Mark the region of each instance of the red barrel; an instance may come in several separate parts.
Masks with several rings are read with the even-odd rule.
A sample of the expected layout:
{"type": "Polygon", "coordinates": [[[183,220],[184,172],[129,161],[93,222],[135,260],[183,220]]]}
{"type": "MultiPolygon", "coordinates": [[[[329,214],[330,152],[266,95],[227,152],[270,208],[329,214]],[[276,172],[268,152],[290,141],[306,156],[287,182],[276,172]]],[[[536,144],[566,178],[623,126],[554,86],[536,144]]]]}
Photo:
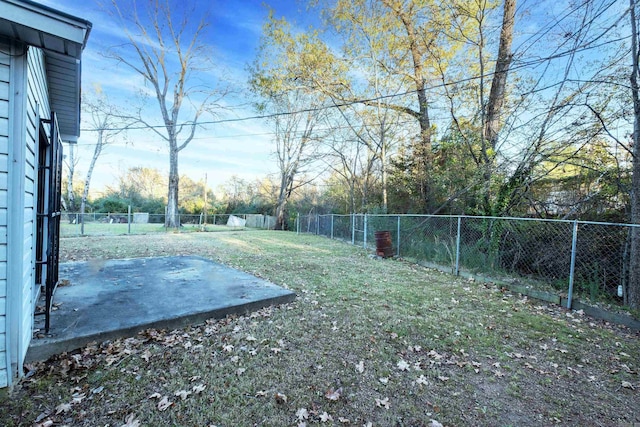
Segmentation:
{"type": "Polygon", "coordinates": [[[375,231],[376,247],[376,255],[386,258],[394,256],[392,244],[391,235],[390,231],[375,231]]]}

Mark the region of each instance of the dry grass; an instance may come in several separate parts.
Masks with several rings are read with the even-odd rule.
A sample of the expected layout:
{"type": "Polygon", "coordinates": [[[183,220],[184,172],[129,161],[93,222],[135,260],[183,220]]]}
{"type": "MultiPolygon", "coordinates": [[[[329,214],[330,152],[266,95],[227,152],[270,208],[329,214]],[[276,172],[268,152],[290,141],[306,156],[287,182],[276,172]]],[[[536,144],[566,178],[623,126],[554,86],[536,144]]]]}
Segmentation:
{"type": "Polygon", "coordinates": [[[4,425],[27,425],[52,419],[58,425],[121,426],[129,416],[129,425],[161,426],[260,426],[333,425],[416,426],[435,425],[432,420],[452,426],[618,425],[640,421],[638,365],[640,350],[637,334],[558,308],[506,293],[496,287],[463,280],[401,261],[371,259],[363,250],[319,237],[264,231],[63,239],[63,261],[182,254],[201,255],[267,279],[297,291],[297,302],[242,317],[212,321],[179,331],[149,331],[133,339],[97,345],[35,367],[38,371],[0,399],[0,417],[4,425]],[[161,412],[157,405],[165,395],[173,404],[161,412]],[[184,400],[175,393],[181,391],[191,392],[184,400]],[[286,403],[275,395],[286,395],[286,403]]]}

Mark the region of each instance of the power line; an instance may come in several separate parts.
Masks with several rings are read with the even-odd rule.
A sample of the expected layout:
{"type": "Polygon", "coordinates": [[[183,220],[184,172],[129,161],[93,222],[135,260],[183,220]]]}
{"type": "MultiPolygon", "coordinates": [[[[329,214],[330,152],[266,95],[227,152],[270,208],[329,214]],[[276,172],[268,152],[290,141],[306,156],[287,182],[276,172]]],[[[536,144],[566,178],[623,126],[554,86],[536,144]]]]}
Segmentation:
{"type": "MultiPolygon", "coordinates": [[[[256,120],[262,120],[297,114],[317,112],[335,108],[340,108],[390,99],[414,94],[419,91],[415,89],[403,92],[341,102],[323,106],[306,108],[294,111],[282,112],[233,118],[205,121],[196,123],[186,122],[174,125],[175,127],[211,125],[242,122],[256,120]]],[[[528,61],[520,61],[514,60],[515,64],[510,67],[510,72],[531,67],[570,55],[630,39],[631,35],[621,37],[596,44],[592,44],[605,34],[601,34],[597,39],[578,48],[574,48],[552,55],[528,61]]],[[[425,91],[429,91],[457,85],[493,76],[494,72],[472,76],[454,81],[436,83],[424,88],[425,91]]],[[[166,125],[143,125],[141,126],[115,127],[96,129],[80,129],[84,132],[111,131],[158,129],[166,128],[166,125]]],[[[535,90],[521,93],[523,96],[540,90],[535,90]]],[[[614,82],[598,81],[601,83],[618,84],[614,82]]]]}

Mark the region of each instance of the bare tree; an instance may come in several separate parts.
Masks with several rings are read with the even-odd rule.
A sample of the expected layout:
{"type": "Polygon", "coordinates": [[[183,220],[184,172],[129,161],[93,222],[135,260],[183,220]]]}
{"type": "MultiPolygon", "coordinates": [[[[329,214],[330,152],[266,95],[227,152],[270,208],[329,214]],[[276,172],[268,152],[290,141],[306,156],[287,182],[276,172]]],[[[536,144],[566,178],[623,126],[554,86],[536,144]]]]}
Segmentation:
{"type": "Polygon", "coordinates": [[[129,3],[112,0],[113,12],[122,25],[128,43],[106,51],[106,56],[115,60],[141,76],[151,87],[164,126],[153,126],[140,109],[132,119],[147,126],[167,144],[169,149],[169,170],[166,227],[179,227],[178,205],[179,179],[178,162],[179,154],[192,141],[203,113],[213,110],[215,102],[223,98],[227,91],[211,88],[211,81],[200,81],[213,67],[210,54],[204,41],[208,25],[205,17],[198,17],[194,8],[189,9],[185,3],[180,10],[172,10],[168,0],[146,1],[143,16],[138,8],[140,0],[129,3]]]}
{"type": "Polygon", "coordinates": [[[84,216],[89,193],[92,176],[95,166],[104,149],[112,140],[117,135],[126,129],[121,127],[117,130],[113,130],[121,126],[121,121],[118,119],[119,115],[102,97],[96,101],[87,103],[85,107],[86,111],[90,116],[90,129],[95,132],[96,136],[93,154],[85,177],[83,190],[80,207],[81,234],[84,234],[84,216]]]}
{"type": "Polygon", "coordinates": [[[75,176],[75,169],[79,162],[79,159],[75,155],[75,143],[68,144],[68,155],[65,155],[65,163],[67,166],[67,196],[66,207],[65,207],[68,212],[76,212],[76,204],[75,195],[73,187],[73,184],[75,176]]]}
{"type": "Polygon", "coordinates": [[[318,149],[318,137],[316,129],[324,114],[325,110],[315,110],[311,108],[304,112],[297,112],[312,102],[302,91],[292,91],[283,94],[275,95],[271,100],[270,104],[274,111],[280,113],[272,118],[274,129],[275,151],[279,173],[279,187],[275,213],[276,219],[275,230],[281,230],[286,228],[286,213],[289,201],[294,190],[307,183],[307,180],[300,180],[300,177],[305,175],[310,165],[315,162],[318,149]]]}

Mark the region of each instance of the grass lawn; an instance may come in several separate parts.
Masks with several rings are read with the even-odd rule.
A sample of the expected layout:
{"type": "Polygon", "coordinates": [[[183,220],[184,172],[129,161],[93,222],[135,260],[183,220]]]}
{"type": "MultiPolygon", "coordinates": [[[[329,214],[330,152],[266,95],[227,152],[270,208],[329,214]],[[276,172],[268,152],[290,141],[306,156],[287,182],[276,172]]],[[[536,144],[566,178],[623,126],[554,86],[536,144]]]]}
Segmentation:
{"type": "Polygon", "coordinates": [[[299,296],[293,304],[263,310],[245,317],[233,317],[175,331],[150,330],[131,339],[92,345],[81,351],[32,366],[30,376],[0,398],[0,424],[7,426],[54,425],[87,426],[313,426],[547,426],[551,425],[614,426],[640,422],[639,334],[582,315],[506,292],[494,286],[473,282],[397,260],[374,260],[362,249],[320,237],[273,231],[227,232],[79,238],[62,239],[62,261],[184,254],[204,256],[295,290],[299,296]]]}

